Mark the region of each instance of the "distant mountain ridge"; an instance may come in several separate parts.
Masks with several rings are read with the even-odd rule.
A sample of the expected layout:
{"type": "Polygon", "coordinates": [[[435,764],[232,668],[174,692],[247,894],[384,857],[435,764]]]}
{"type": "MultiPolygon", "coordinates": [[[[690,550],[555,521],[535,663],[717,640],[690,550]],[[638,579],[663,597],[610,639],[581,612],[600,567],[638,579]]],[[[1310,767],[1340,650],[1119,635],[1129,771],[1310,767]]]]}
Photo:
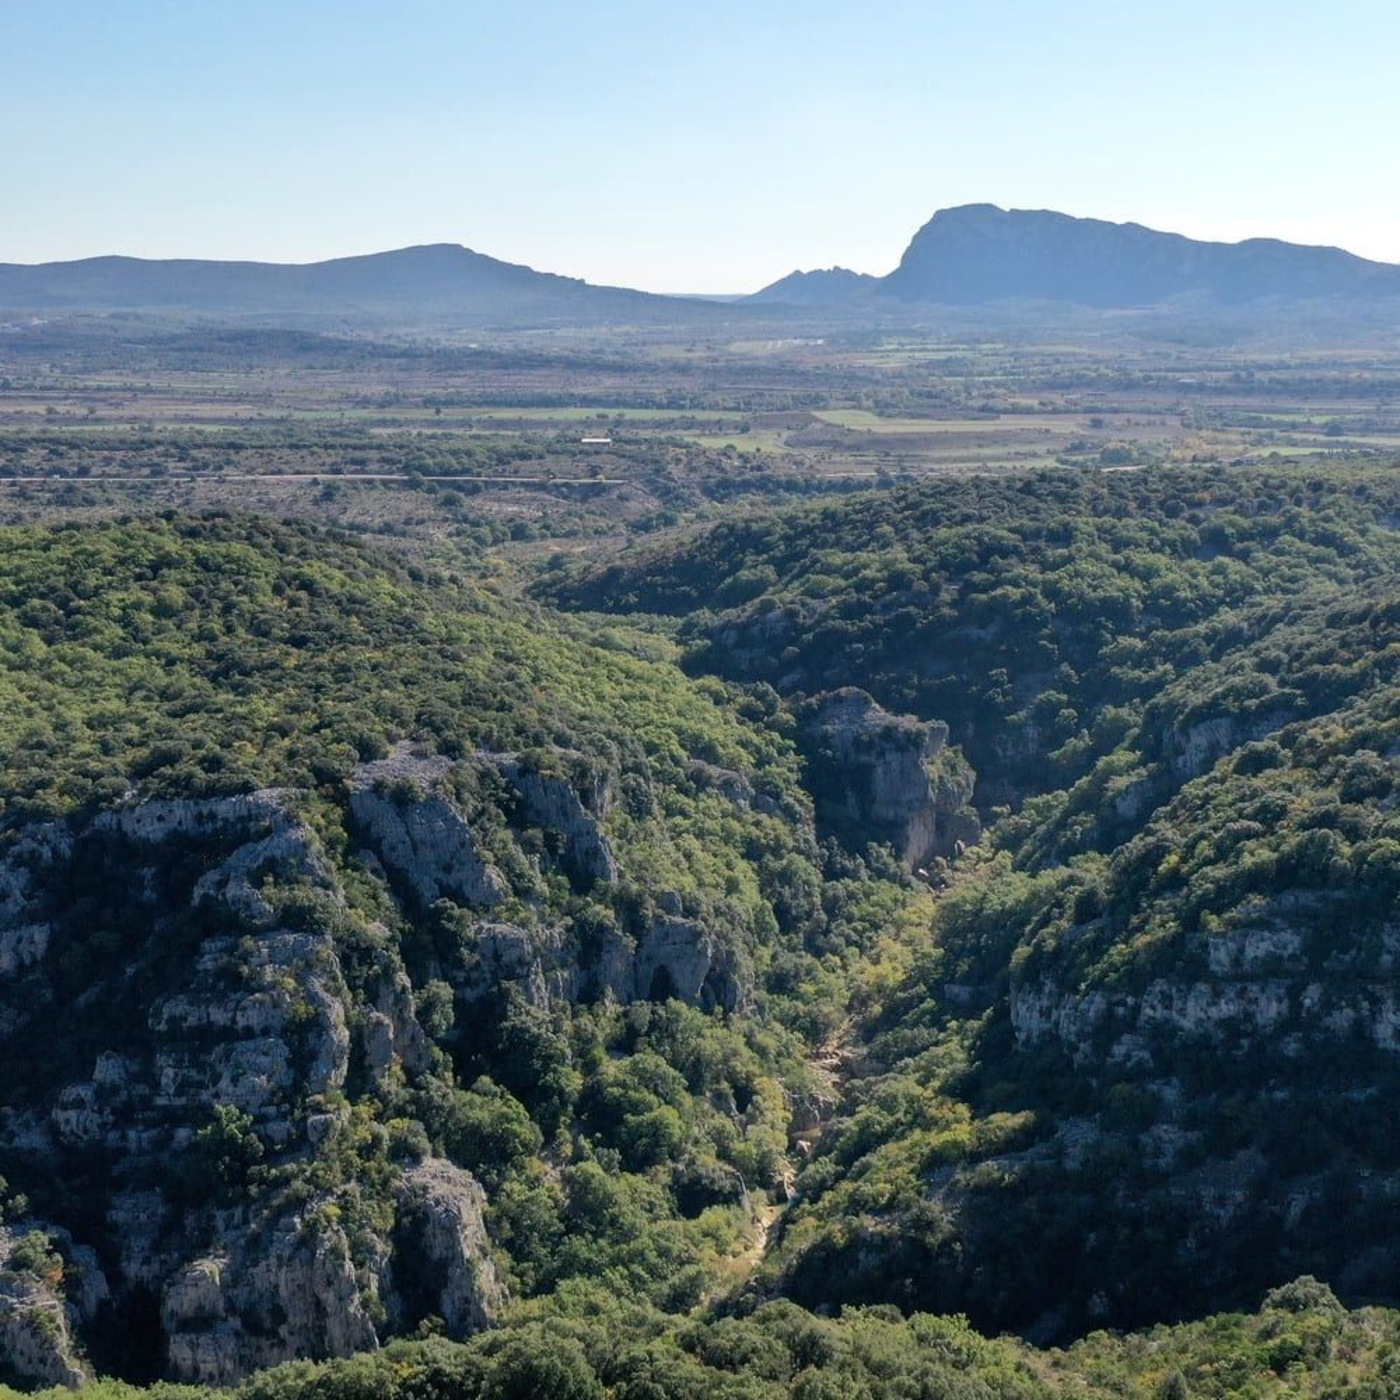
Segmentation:
{"type": "Polygon", "coordinates": [[[1400,267],[1369,261],[1335,248],[1303,246],[1261,237],[1234,244],[1200,241],[1134,224],[1118,224],[1048,211],[1003,210],[993,205],[980,204],[939,211],[913,238],[897,269],[881,281],[880,291],[900,299],[962,304],[1016,297],[1068,301],[1096,307],[1146,306],[1184,295],[1202,294],[1224,304],[1278,297],[1292,299],[1400,295],[1400,267]]]}
{"type": "Polygon", "coordinates": [[[32,265],[0,264],[0,308],[33,312],[94,311],[168,311],[209,315],[357,321],[412,320],[425,324],[467,322],[519,324],[577,322],[694,320],[718,310],[709,304],[614,287],[599,286],[492,258],[456,244],[434,244],[305,264],[201,260],[152,260],[116,256],[32,265]]]}
{"type": "Polygon", "coordinates": [[[32,265],[0,264],[0,313],[160,312],[208,318],[262,320],[283,324],[523,327],[563,325],[702,323],[786,310],[830,311],[848,319],[933,306],[965,308],[1018,303],[1055,303],[1107,310],[1170,306],[1250,308],[1269,304],[1332,303],[1348,311],[1367,303],[1400,306],[1400,266],[1370,261],[1341,250],[1262,239],[1226,244],[1049,211],[1005,210],[988,203],[940,210],[915,234],[895,271],[881,278],[839,267],[791,274],[747,297],[718,299],[662,295],[584,282],[492,258],[455,244],[435,244],[306,264],[106,257],[32,265]]]}
{"type": "Polygon", "coordinates": [[[1370,261],[1336,248],[1304,246],[1261,237],[1234,244],[1202,241],[1133,224],[1119,224],[1049,211],[1005,210],[990,204],[975,204],[940,210],[915,234],[895,271],[880,279],[841,271],[791,274],[754,295],[754,301],[800,305],[849,305],[864,294],[873,306],[893,302],[965,306],[1013,300],[1064,302],[1102,309],[1146,307],[1188,296],[1227,306],[1273,299],[1293,301],[1400,297],[1400,266],[1370,261]]]}

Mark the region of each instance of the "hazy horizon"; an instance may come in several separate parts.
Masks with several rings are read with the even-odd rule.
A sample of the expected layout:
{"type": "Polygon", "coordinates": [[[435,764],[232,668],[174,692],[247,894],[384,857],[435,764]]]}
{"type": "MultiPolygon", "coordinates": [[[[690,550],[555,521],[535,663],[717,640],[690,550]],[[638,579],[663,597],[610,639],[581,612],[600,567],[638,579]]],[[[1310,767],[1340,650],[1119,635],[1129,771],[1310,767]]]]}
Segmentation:
{"type": "Polygon", "coordinates": [[[584,13],[548,0],[525,15],[479,4],[273,4],[250,0],[233,12],[148,0],[116,5],[77,0],[61,8],[13,0],[0,13],[0,113],[17,136],[0,156],[13,201],[0,236],[0,261],[30,263],[104,255],[308,262],[443,241],[591,282],[686,294],[750,292],[794,270],[840,265],[880,275],[894,267],[911,235],[939,208],[968,203],[1048,209],[1223,241],[1268,236],[1400,263],[1400,207],[1381,178],[1400,104],[1386,67],[1400,40],[1400,13],[1371,0],[1330,9],[1243,2],[1224,15],[1197,1],[1131,17],[1096,0],[1050,15],[1029,4],[990,5],[974,16],[943,5],[887,4],[854,20],[844,5],[716,5],[701,16],[622,2],[584,13]]]}
{"type": "MultiPolygon", "coordinates": [[[[456,246],[506,262],[516,262],[510,255],[447,240],[440,240],[433,243],[406,244],[396,248],[368,248],[346,254],[336,254],[326,259],[248,259],[237,257],[214,259],[204,257],[197,253],[162,255],[153,260],[191,261],[248,262],[288,266],[311,266],[322,262],[410,251],[416,248],[440,246],[456,246]]],[[[689,297],[742,295],[762,289],[758,287],[736,288],[698,292],[685,288],[645,288],[662,295],[668,294],[689,297]]],[[[818,271],[845,265],[828,264],[823,267],[790,268],[787,272],[774,275],[764,286],[796,272],[818,271]]],[[[1093,214],[1075,214],[1066,210],[1032,210],[1014,209],[1009,212],[1055,212],[1085,219],[1097,219],[1093,214]]],[[[89,257],[113,256],[143,258],[148,255],[117,252],[85,255],[89,257]]],[[[1231,244],[1255,238],[1272,238],[1271,234],[1261,233],[1238,239],[1220,240],[1231,244]]],[[[879,277],[892,270],[892,263],[890,268],[872,269],[850,269],[859,272],[874,272],[879,277]]],[[[592,285],[614,285],[628,287],[631,283],[601,284],[590,278],[583,278],[592,285]]],[[[556,269],[545,267],[535,267],[536,272],[553,273],[556,269]]],[[[1160,229],[1156,231],[1172,234],[1181,233],[1179,229],[1160,229]]],[[[1115,223],[1140,223],[1135,220],[1114,220],[1115,223]]],[[[51,260],[44,261],[83,261],[83,256],[75,259],[51,260]]],[[[911,238],[917,230],[910,230],[911,238]]],[[[1339,247],[1342,245],[1314,245],[1339,247]]],[[[1356,252],[1344,247],[1343,251],[1356,252]]],[[[984,204],[991,201],[975,201],[984,204]]]]}

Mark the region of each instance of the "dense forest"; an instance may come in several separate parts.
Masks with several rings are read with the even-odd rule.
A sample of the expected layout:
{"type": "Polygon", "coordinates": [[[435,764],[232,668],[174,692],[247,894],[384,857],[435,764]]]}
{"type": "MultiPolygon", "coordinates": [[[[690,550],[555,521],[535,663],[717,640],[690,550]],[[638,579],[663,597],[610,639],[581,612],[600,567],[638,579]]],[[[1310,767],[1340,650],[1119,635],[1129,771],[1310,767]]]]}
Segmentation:
{"type": "MultiPolygon", "coordinates": [[[[500,1298],[550,1292],[574,1277],[607,1278],[619,1296],[684,1310],[718,1291],[762,1224],[757,1203],[783,1185],[792,1105],[819,1095],[809,1054],[831,1031],[879,944],[925,923],[927,896],[889,857],[851,858],[818,845],[790,728],[775,701],[684,678],[650,640],[617,630],[591,636],[447,577],[424,577],[316,530],[223,519],[9,530],[2,550],[5,977],[0,1034],[11,1238],[49,1231],[64,1263],[28,1270],[37,1306],[73,1271],[136,1249],[164,1292],[158,1320],[145,1281],[116,1287],[73,1325],[101,1369],[157,1371],[182,1259],[243,1254],[242,1231],[319,1228],[343,1262],[347,1334],[367,1339],[445,1312],[456,1330],[494,1318],[500,1298]],[[461,1278],[413,1277],[403,1192],[424,1163],[470,1207],[440,1268],[461,1278]],[[131,1239],[133,1189],[156,1187],[154,1238],[131,1239]],[[40,1057],[35,1038],[57,1020],[65,1035],[40,1057]]],[[[260,1289],[256,1250],[218,1308],[230,1344],[208,1353],[208,1300],[191,1304],[188,1372],[223,1381],[269,1354],[265,1333],[286,1333],[292,1297],[252,1320],[237,1289],[260,1289]]],[[[327,1262],[310,1247],[286,1266],[318,1277],[327,1262]]],[[[67,1375],[67,1334],[46,1364],[67,1375]]]]}
{"type": "MultiPolygon", "coordinates": [[[[1380,1309],[1345,1310],[1326,1286],[1306,1277],[1269,1292],[1258,1310],[1121,1337],[1098,1331],[1066,1350],[1038,1351],[1012,1339],[986,1340],[957,1317],[903,1316],[893,1307],[848,1308],[839,1319],[820,1317],[781,1300],[767,1303],[746,1317],[675,1318],[649,1306],[623,1302],[595,1284],[567,1288],[545,1303],[520,1306],[500,1328],[465,1345],[440,1338],[393,1342],[376,1355],[318,1363],[294,1362],[262,1373],[228,1393],[238,1400],[333,1400],[369,1396],[393,1400],[687,1400],[699,1396],[730,1400],[1063,1400],[1177,1400],[1181,1397],[1317,1400],[1388,1400],[1396,1386],[1400,1315],[1380,1309]]],[[[206,1390],[167,1383],[145,1389],[104,1380],[84,1392],[99,1400],[200,1400],[206,1390]]]]}
{"type": "Polygon", "coordinates": [[[934,485],[721,524],[704,536],[547,577],[540,590],[571,607],[682,612],[686,668],[779,688],[791,705],[834,684],[860,683],[888,706],[945,722],[978,773],[974,799],[990,824],[986,839],[948,872],[929,947],[917,951],[907,979],[857,1026],[863,1072],[798,1179],[796,1200],[764,1265],[764,1282],[814,1307],[826,1299],[969,1311],[977,1323],[1052,1338],[1106,1321],[1130,1325],[1248,1300],[1289,1272],[1322,1271],[1360,1297],[1386,1294],[1397,1256],[1388,1220],[1400,1185],[1388,1122],[1398,1015],[1391,981],[1400,895],[1396,757],[1400,749],[1400,538],[1395,481],[1387,472],[1181,472],[1090,476],[1062,473],[997,484],[934,485]]]}
{"type": "Polygon", "coordinates": [[[1400,485],[1379,467],[1069,472],[900,487],[732,517],[596,559],[536,563],[528,592],[475,552],[411,564],[333,530],[236,514],[152,516],[0,530],[0,1329],[0,1384],[156,1388],[172,1400],[197,1383],[237,1387],[241,1400],[352,1396],[720,1396],[1390,1395],[1395,1291],[1400,1164],[1389,1122],[1400,1042],[1400,689],[1400,485]]]}

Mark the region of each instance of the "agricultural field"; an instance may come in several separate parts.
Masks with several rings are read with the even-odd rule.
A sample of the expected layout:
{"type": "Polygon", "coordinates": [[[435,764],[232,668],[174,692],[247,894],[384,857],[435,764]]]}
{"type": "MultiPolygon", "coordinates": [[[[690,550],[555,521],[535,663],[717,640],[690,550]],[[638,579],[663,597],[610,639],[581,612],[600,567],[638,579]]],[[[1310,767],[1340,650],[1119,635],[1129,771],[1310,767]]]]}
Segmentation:
{"type": "Polygon", "coordinates": [[[1223,351],[1123,342],[971,343],[930,333],[791,335],[742,341],[661,341],[656,333],[502,334],[490,343],[386,341],[285,331],[230,330],[206,335],[173,326],[74,321],[8,328],[0,338],[0,482],[0,509],[13,515],[25,499],[19,485],[45,491],[78,478],[91,487],[221,506],[246,494],[260,503],[320,498],[333,477],[342,503],[372,497],[371,517],[412,515],[383,507],[392,487],[473,484],[482,511],[538,521],[556,513],[554,501],[604,500],[607,521],[677,523],[709,498],[841,490],[894,478],[1018,472],[1061,463],[1091,469],[1390,456],[1400,447],[1400,353],[1223,351]]]}

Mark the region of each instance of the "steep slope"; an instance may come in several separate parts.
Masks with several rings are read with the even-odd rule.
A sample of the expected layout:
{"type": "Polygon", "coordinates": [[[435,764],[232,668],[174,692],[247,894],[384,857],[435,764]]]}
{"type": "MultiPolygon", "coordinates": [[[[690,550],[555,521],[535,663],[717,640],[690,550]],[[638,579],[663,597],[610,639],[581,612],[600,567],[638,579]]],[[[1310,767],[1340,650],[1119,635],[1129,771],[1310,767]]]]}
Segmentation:
{"type": "Polygon", "coordinates": [[[1307,1269],[1356,1296],[1389,1295],[1400,1248],[1393,1222],[1400,1172],[1383,1108],[1397,1089],[1399,983],[1393,948],[1400,925],[1400,544],[1393,472],[1340,470],[1324,473],[1179,471],[1113,478],[1057,472],[1014,483],[941,484],[731,522],[693,539],[551,581],[552,596],[591,607],[690,610],[688,667],[773,683],[800,717],[816,693],[859,679],[884,705],[945,720],[978,774],[973,797],[991,824],[987,842],[946,869],[930,945],[900,990],[874,1003],[858,1029],[843,1106],[817,1140],[754,1296],[781,1291],[812,1307],[842,1301],[968,1312],[977,1324],[1051,1338],[1231,1305],[1307,1269]]]}
{"type": "Polygon", "coordinates": [[[1400,267],[1368,261],[1335,248],[1307,247],[1265,238],[1231,244],[1204,242],[1131,224],[1117,224],[1047,211],[1003,210],[992,205],[969,205],[940,211],[915,235],[896,270],[880,281],[879,293],[900,301],[966,305],[1014,298],[1072,302],[1102,308],[1148,306],[1178,297],[1197,296],[1228,305],[1274,298],[1291,300],[1400,298],[1400,267]]]}
{"type": "Polygon", "coordinates": [[[1129,707],[1239,637],[1226,626],[1234,610],[1260,599],[1289,598],[1393,570],[1400,561],[1400,486],[1387,470],[1332,475],[1184,470],[1136,474],[1048,472],[1007,482],[944,482],[728,520],[689,541],[637,548],[609,562],[554,574],[539,585],[543,594],[568,607],[683,614],[687,667],[806,696],[857,682],[888,709],[946,722],[979,776],[977,803],[984,809],[1074,781],[1119,733],[1129,707]]]}
{"type": "Polygon", "coordinates": [[[422,578],[333,535],[242,519],[5,530],[0,545],[0,757],[0,1368],[25,1383],[69,1383],[98,1372],[227,1383],[279,1360],[360,1352],[423,1325],[461,1338],[500,1319],[509,1301],[604,1275],[617,1295],[685,1309],[713,1288],[728,1256],[741,1254],[765,1193],[783,1189],[790,1118],[815,1096],[808,1048],[844,1013],[843,965],[919,903],[916,890],[851,867],[829,879],[793,748],[775,711],[585,637],[447,577],[422,578]]]}
{"type": "Polygon", "coordinates": [[[1154,809],[1138,779],[1089,809],[1137,829],[1109,852],[1017,870],[1004,853],[972,873],[939,910],[934,945],[903,990],[866,1027],[870,1070],[801,1179],[774,1280],[800,1300],[889,1298],[927,1308],[967,1307],[980,1322],[1053,1337],[1107,1322],[1124,1327],[1239,1300],[1304,1269],[1357,1296],[1389,1296],[1400,1247],[1393,1225],[1400,1175],[1386,1108],[1400,1084],[1400,973],[1394,956],[1400,914],[1400,617],[1392,579],[1372,592],[1312,613],[1294,625],[1329,662],[1329,687],[1306,706],[1308,651],[1260,643],[1252,655],[1277,677],[1280,702],[1220,718],[1158,728],[1159,713],[1126,750],[1161,743],[1190,778],[1154,809]]]}
{"type": "Polygon", "coordinates": [[[207,316],[343,323],[390,322],[430,325],[527,325],[549,323],[692,321],[723,312],[711,304],[593,285],[495,259],[454,244],[437,244],[304,265],[111,257],[35,265],[0,264],[0,307],[12,311],[168,311],[207,316]]]}

